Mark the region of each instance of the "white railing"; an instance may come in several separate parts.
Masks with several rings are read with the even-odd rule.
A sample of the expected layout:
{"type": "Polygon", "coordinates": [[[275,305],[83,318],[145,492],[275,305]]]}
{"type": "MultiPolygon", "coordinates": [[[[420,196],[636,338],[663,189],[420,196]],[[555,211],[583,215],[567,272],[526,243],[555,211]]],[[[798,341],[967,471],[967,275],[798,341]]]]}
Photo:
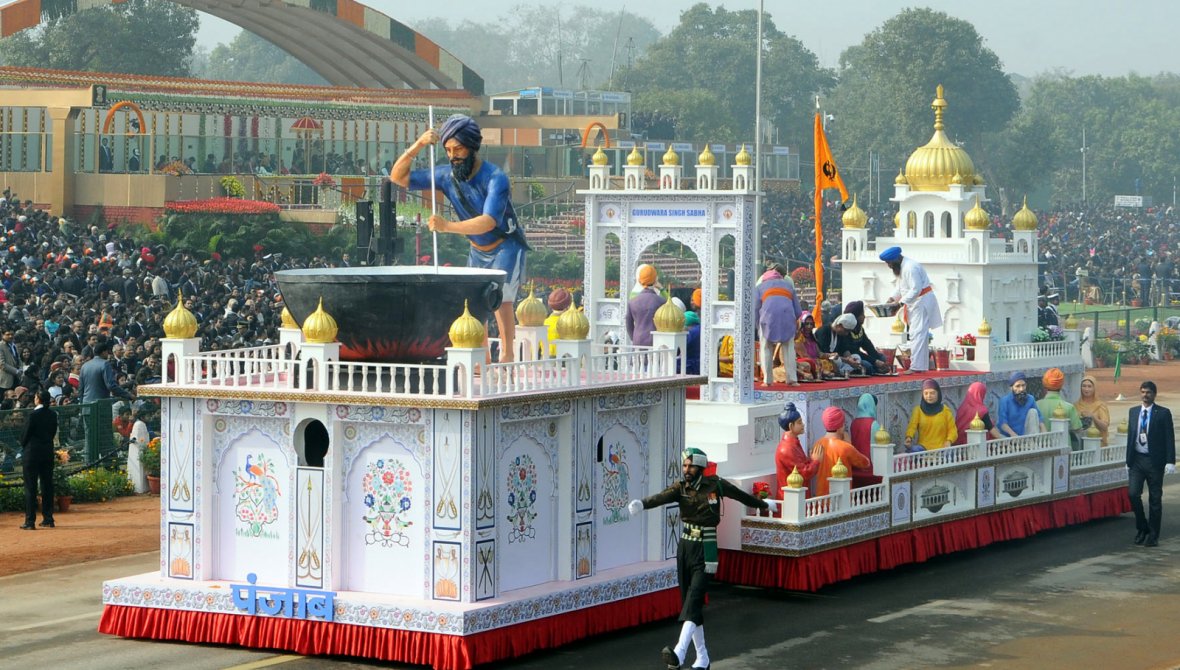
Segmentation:
{"type": "Polygon", "coordinates": [[[1071,463],[1071,469],[1086,468],[1120,463],[1125,460],[1125,446],[1115,445],[1073,452],[1070,453],[1071,463]]]}
{"type": "Polygon", "coordinates": [[[831,494],[806,499],[804,506],[804,519],[811,519],[823,516],[831,515],[841,510],[842,496],[831,494]]]}
{"type": "Polygon", "coordinates": [[[183,385],[200,385],[269,388],[289,388],[294,379],[295,361],[286,357],[286,348],[280,344],[270,346],[207,352],[183,357],[176,363],[177,383],[183,385]]]}
{"type": "Polygon", "coordinates": [[[1044,342],[1012,343],[1001,344],[994,346],[992,355],[994,361],[1029,361],[1048,358],[1075,357],[1080,356],[1080,346],[1077,341],[1070,339],[1044,342]]]}
{"type": "MultiPolygon", "coordinates": [[[[301,373],[299,389],[327,392],[421,395],[435,397],[446,397],[446,368],[442,366],[421,364],[398,364],[332,361],[323,365],[314,376],[301,373]]],[[[314,364],[310,361],[301,361],[301,370],[310,370],[314,364]]]]}
{"type": "Polygon", "coordinates": [[[887,503],[885,484],[881,483],[859,488],[854,488],[850,490],[850,498],[851,500],[850,509],[855,510],[862,508],[871,507],[887,503]]]}
{"type": "Polygon", "coordinates": [[[893,457],[893,473],[911,473],[915,471],[933,469],[953,465],[957,465],[977,460],[979,456],[978,445],[970,444],[961,445],[913,453],[900,454],[893,457]]]}
{"type": "Polygon", "coordinates": [[[572,387],[576,382],[571,359],[557,359],[547,358],[539,360],[486,365],[479,379],[480,395],[485,396],[572,387]]]}
{"type": "Polygon", "coordinates": [[[646,379],[651,379],[675,375],[675,369],[668,364],[670,359],[674,361],[673,356],[668,350],[658,350],[642,348],[631,351],[622,351],[610,354],[592,355],[590,361],[590,368],[587,372],[585,381],[589,384],[605,384],[646,379]]]}
{"type": "Polygon", "coordinates": [[[1068,446],[1068,435],[1060,432],[1046,432],[1000,439],[986,442],[987,451],[986,457],[1000,457],[1062,448],[1068,446]]]}

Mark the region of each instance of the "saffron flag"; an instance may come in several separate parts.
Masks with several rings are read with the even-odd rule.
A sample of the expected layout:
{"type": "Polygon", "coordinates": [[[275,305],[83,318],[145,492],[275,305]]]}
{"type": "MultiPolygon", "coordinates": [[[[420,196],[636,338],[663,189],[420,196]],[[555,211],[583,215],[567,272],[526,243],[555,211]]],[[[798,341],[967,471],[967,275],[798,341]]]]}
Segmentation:
{"type": "Polygon", "coordinates": [[[813,313],[817,328],[822,322],[822,310],[824,273],[823,268],[823,239],[822,222],[823,190],[834,187],[840,191],[842,201],[848,200],[848,193],[827,143],[820,114],[815,114],[814,135],[815,158],[814,162],[815,182],[815,254],[814,271],[816,286],[816,295],[813,313]]]}

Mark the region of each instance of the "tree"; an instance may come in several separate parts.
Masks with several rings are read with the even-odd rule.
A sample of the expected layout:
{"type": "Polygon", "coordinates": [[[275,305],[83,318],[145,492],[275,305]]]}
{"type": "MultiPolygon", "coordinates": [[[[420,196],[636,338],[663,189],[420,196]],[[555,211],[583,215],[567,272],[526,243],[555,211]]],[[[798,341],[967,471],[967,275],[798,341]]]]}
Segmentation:
{"type": "Polygon", "coordinates": [[[990,169],[989,152],[982,144],[985,133],[1002,131],[1020,106],[1016,90],[995,53],[986,47],[972,24],[929,9],[906,9],[841,54],[839,65],[839,83],[823,107],[836,118],[828,138],[850,188],[863,188],[866,172],[853,169],[857,160],[872,151],[882,156],[882,171],[900,168],[913,150],[927,142],[933,133],[933,114],[930,107],[937,85],[943,84],[948,105],[945,117],[948,137],[963,144],[980,171],[990,169]]]}
{"type": "MultiPolygon", "coordinates": [[[[672,119],[677,139],[732,142],[752,140],[754,124],[757,22],[757,10],[729,11],[722,7],[712,8],[702,2],[681,13],[679,25],[653,45],[636,64],[628,79],[635,86],[635,114],[658,114],[672,119]]],[[[813,95],[831,89],[835,82],[831,72],[819,66],[817,57],[794,38],[781,33],[769,18],[763,17],[763,116],[787,138],[809,138],[813,95]]]]}
{"type": "Polygon", "coordinates": [[[217,45],[209,55],[207,70],[196,74],[209,79],[311,85],[327,85],[327,81],[304,64],[274,44],[244,29],[230,43],[217,45]]]}
{"type": "Polygon", "coordinates": [[[70,13],[61,8],[53,10],[40,28],[22,31],[0,41],[0,61],[12,66],[185,77],[189,76],[189,62],[193,52],[199,23],[196,11],[162,0],[128,0],[118,4],[105,5],[70,13]]]}

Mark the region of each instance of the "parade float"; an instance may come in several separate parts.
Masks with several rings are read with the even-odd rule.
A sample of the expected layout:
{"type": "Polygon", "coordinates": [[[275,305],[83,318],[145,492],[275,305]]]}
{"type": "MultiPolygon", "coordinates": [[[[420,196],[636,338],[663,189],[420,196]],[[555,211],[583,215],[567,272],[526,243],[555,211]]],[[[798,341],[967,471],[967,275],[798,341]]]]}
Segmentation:
{"type": "MultiPolygon", "coordinates": [[[[1076,452],[1059,417],[1046,433],[993,441],[972,429],[965,445],[919,454],[895,454],[894,446],[919,395],[920,378],[881,377],[794,388],[756,385],[753,372],[754,203],[758,196],[750,154],[737,154],[730,184],[721,184],[709,149],[699,155],[694,188],[685,188],[677,153],[666,153],[652,189],[637,148],[618,179],[602,151],[594,156],[586,198],[585,303],[560,315],[557,342],[548,342],[544,306],[531,294],[517,307],[517,363],[490,363],[472,293],[408,290],[405,305],[384,298],[389,323],[430,310],[451,319],[442,360],[375,356],[360,347],[344,360],[343,312],[368,314],[347,296],[363,289],[286,284],[289,309],[275,345],[228,351],[201,351],[195,320],[180,303],[165,321],[165,380],[140,391],[162,397],[160,570],[104,583],[101,632],[122,636],[353,656],[462,669],[673,616],[679,611],[674,557],[679,531],[678,508],[630,519],[625,504],[681,478],[681,448],[703,447],[722,475],[747,488],[773,481],[778,411],[788,399],[807,417],[806,444],[818,437],[819,413],[831,404],[849,410],[863,391],[877,395],[881,426],[871,453],[878,484],[854,489],[841,464],[829,473],[831,494],[809,498],[798,478],[782,491],[782,511],[764,518],[730,506],[719,530],[720,580],[810,591],[837,580],[1127,511],[1122,450],[1090,435],[1076,452]],[[651,348],[604,340],[608,330],[624,334],[625,298],[607,295],[605,277],[610,237],[617,243],[621,286],[630,286],[640,252],[667,238],[691,248],[702,262],[701,377],[680,375],[677,358],[687,345],[683,313],[669,300],[657,313],[651,348]],[[724,336],[734,337],[734,376],[718,375],[717,345],[724,336]],[[733,249],[734,289],[722,295],[719,250],[733,249]]],[[[975,212],[987,193],[964,151],[945,140],[938,101],[935,137],[911,157],[894,192],[904,223],[893,238],[868,239],[859,207],[846,212],[843,250],[845,298],[878,302],[891,283],[875,249],[896,244],[924,264],[948,313],[937,341],[970,326],[977,336],[970,361],[965,353],[937,376],[952,406],[974,380],[988,384],[992,406],[1010,370],[1038,373],[1059,366],[1074,383],[1082,370],[1076,328],[1059,341],[1036,344],[1028,331],[1036,285],[1036,224],[1011,243],[989,237],[975,212]]],[[[901,341],[893,319],[869,320],[868,332],[882,344],[901,341]]],[[[405,338],[439,338],[436,320],[415,319],[405,338]]],[[[377,316],[348,315],[351,328],[371,328],[377,316]]]]}

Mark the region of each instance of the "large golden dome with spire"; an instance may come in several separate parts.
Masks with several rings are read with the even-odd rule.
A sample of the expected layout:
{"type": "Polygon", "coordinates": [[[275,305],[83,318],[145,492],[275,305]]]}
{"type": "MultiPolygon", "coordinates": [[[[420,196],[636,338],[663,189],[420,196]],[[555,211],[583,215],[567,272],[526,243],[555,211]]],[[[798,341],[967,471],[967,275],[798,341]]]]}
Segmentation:
{"type": "Polygon", "coordinates": [[[183,339],[192,338],[198,329],[198,324],[193,314],[184,306],[182,293],[178,290],[178,301],[175,308],[164,319],[163,326],[165,333],[165,337],[175,339],[183,339]]]}
{"type": "Polygon", "coordinates": [[[947,103],[943,96],[943,86],[938,84],[936,91],[936,97],[932,104],[935,115],[934,134],[927,144],[910,155],[905,165],[905,178],[912,191],[946,191],[957,175],[961,184],[974,184],[976,176],[974,164],[967,153],[948,138],[944,131],[943,116],[947,103]]]}
{"type": "Polygon", "coordinates": [[[867,216],[863,209],[858,206],[856,193],[853,193],[853,205],[846,211],[842,214],[842,224],[844,228],[855,229],[862,229],[866,227],[867,223],[867,216]]]}

